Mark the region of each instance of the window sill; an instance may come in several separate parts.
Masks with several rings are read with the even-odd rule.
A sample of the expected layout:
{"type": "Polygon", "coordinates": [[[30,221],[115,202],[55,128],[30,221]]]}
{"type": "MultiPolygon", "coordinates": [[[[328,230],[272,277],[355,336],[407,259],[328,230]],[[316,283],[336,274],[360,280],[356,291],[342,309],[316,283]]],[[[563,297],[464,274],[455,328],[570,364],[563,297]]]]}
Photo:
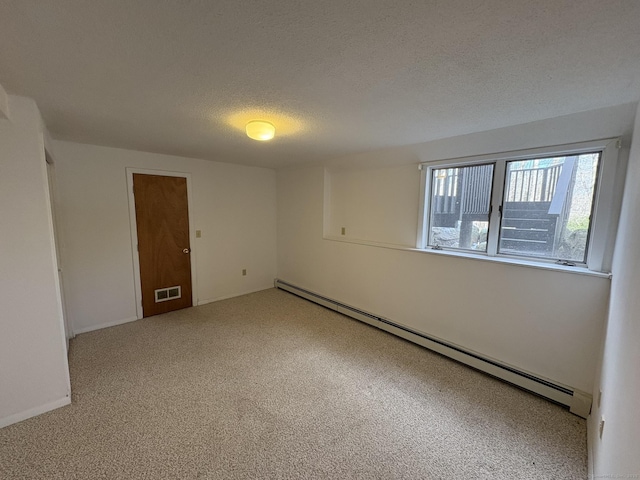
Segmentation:
{"type": "Polygon", "coordinates": [[[331,241],[354,244],[398,250],[415,252],[422,254],[428,254],[448,256],[469,259],[479,261],[485,261],[517,266],[582,275],[593,276],[603,278],[611,278],[611,273],[593,271],[584,267],[574,266],[574,267],[514,258],[500,257],[492,257],[479,253],[478,254],[447,250],[420,249],[406,245],[394,244],[357,239],[325,235],[322,239],[331,241]]]}

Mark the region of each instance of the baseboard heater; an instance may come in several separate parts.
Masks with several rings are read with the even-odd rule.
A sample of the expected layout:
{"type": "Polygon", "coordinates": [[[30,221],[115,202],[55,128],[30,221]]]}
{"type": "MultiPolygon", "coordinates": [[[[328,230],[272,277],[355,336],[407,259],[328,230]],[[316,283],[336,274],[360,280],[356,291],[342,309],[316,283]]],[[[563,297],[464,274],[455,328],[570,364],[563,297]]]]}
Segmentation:
{"type": "Polygon", "coordinates": [[[274,279],[274,286],[325,307],[336,311],[405,339],[521,388],[568,407],[572,413],[584,418],[588,416],[591,409],[592,397],[587,393],[537,377],[531,374],[434,337],[418,332],[387,319],[361,310],[278,279],[274,279]]]}

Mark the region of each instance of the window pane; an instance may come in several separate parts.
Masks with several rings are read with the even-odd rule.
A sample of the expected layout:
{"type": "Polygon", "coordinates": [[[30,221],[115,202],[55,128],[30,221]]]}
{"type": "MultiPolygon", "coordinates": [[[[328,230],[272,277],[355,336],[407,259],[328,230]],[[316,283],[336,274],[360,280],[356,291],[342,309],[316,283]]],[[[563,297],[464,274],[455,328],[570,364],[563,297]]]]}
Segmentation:
{"type": "Polygon", "coordinates": [[[499,247],[499,253],[567,260],[575,262],[586,262],[586,257],[593,200],[600,153],[584,154],[507,162],[499,247]]]}
{"type": "Polygon", "coordinates": [[[494,164],[453,168],[433,169],[431,180],[429,236],[429,245],[443,247],[487,251],[487,237],[489,222],[489,212],[494,164]]]}

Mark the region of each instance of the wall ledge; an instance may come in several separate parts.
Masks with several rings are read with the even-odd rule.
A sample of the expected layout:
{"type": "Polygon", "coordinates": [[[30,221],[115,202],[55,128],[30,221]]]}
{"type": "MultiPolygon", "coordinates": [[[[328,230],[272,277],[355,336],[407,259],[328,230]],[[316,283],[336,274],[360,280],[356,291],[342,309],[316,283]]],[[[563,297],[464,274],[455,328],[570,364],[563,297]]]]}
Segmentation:
{"type": "Polygon", "coordinates": [[[572,267],[547,263],[504,257],[498,257],[462,252],[456,252],[448,250],[419,249],[411,246],[385,243],[359,239],[346,238],[333,236],[325,235],[324,240],[391,249],[414,252],[423,254],[448,256],[462,258],[479,261],[485,261],[521,267],[532,268],[574,274],[593,276],[602,278],[611,279],[611,273],[593,271],[583,267],[572,267]]]}

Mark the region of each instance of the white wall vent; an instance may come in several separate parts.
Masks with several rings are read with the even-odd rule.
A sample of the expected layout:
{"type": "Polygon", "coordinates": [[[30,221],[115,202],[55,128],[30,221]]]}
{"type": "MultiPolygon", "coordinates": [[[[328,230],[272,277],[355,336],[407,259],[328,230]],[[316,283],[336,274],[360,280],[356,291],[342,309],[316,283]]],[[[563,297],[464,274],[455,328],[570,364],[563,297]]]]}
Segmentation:
{"type": "Polygon", "coordinates": [[[176,286],[170,287],[155,290],[155,302],[157,303],[175,299],[181,298],[181,286],[176,286]]]}

